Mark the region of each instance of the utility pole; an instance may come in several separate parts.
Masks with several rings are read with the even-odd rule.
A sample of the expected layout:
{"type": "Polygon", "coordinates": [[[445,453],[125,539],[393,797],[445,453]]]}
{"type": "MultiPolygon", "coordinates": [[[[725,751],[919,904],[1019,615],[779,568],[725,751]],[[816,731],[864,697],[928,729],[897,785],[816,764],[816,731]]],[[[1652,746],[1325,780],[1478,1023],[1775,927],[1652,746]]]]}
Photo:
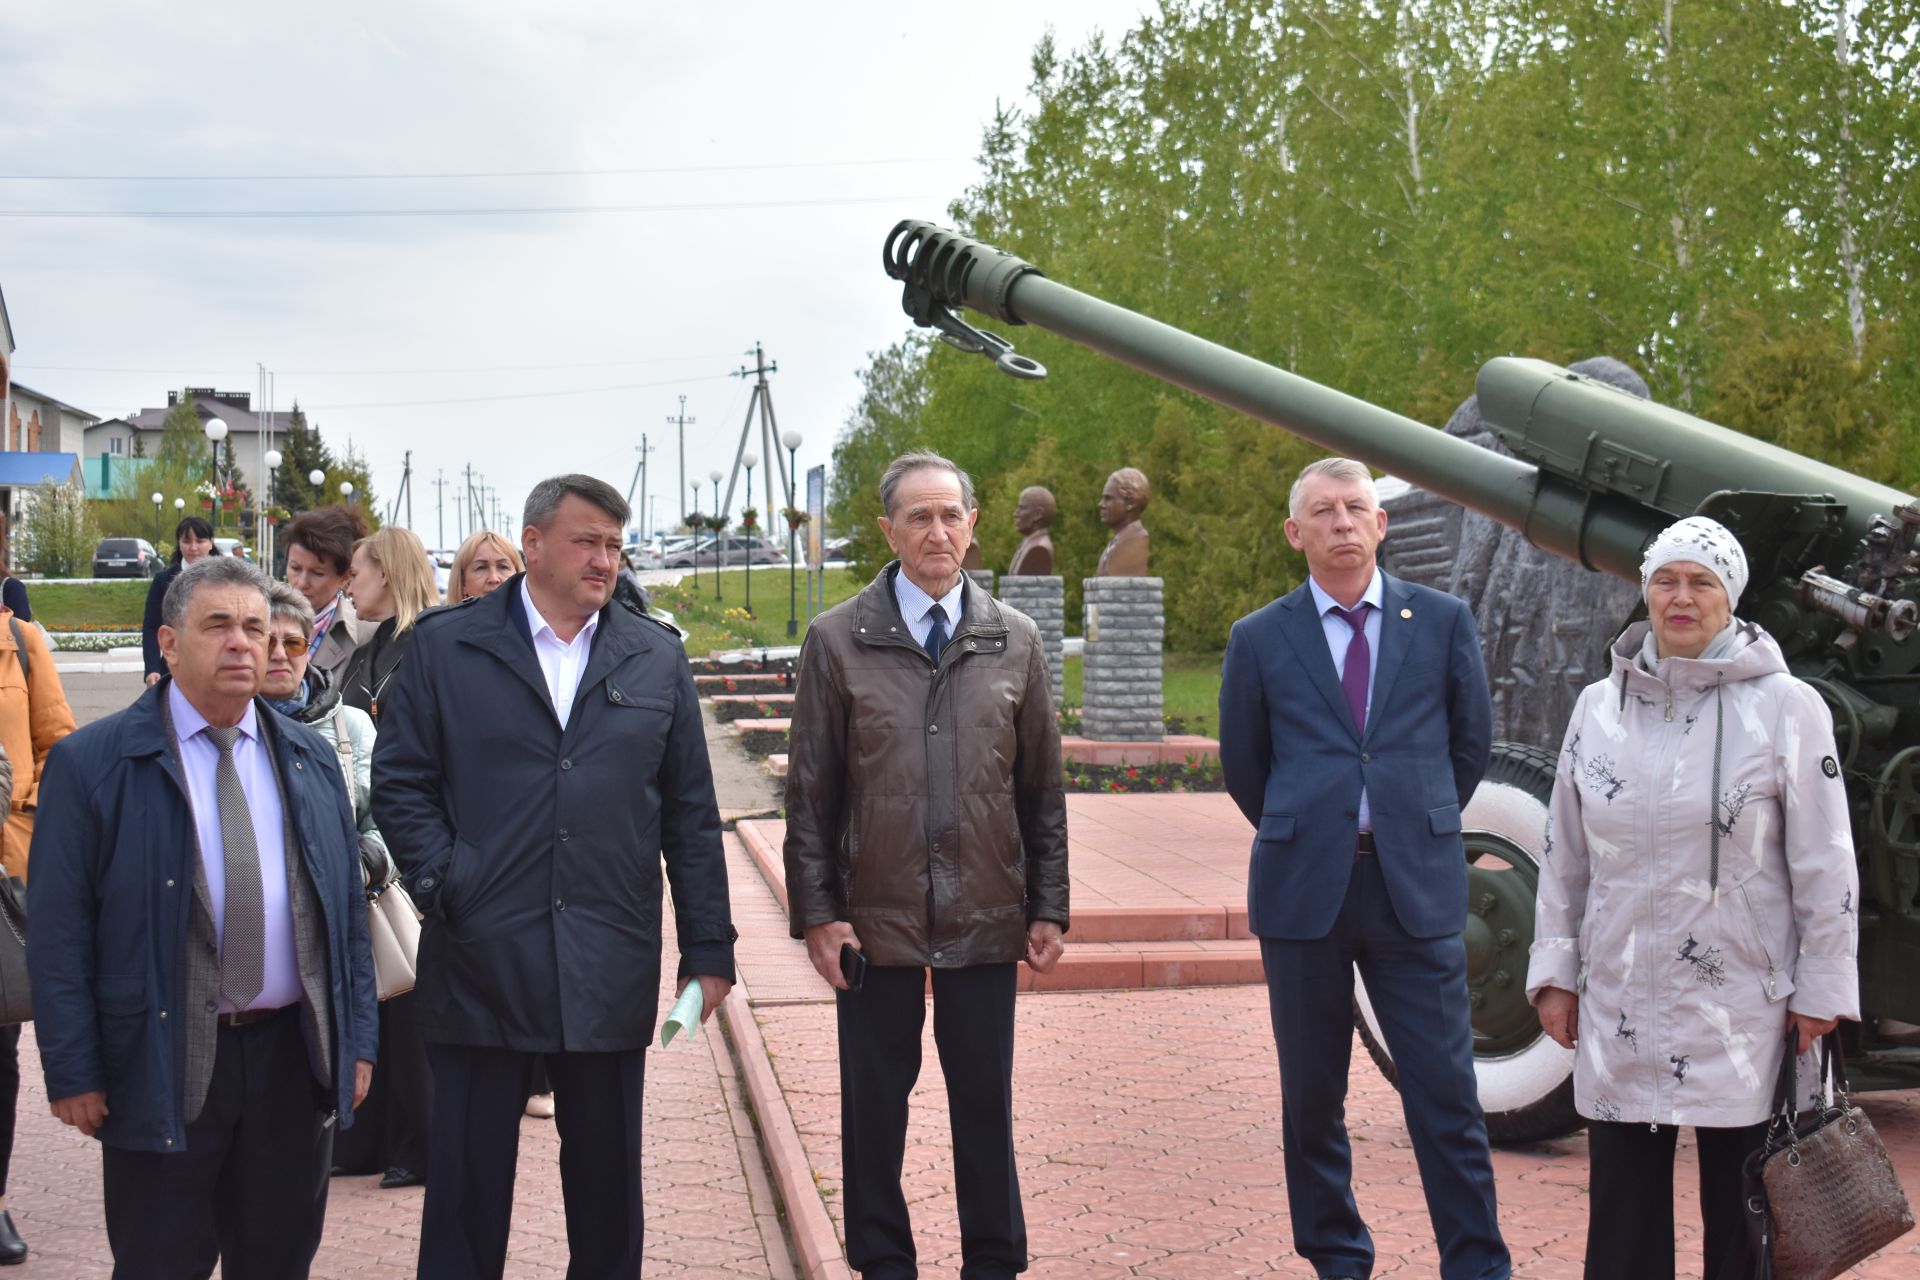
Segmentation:
{"type": "MultiPolygon", "coordinates": [[[[762,449],[759,457],[769,460],[765,472],[765,505],[762,511],[762,532],[769,528],[774,511],[774,481],[777,470],[782,493],[792,492],[787,473],[787,460],[779,446],[779,436],[767,375],[778,371],[777,361],[769,363],[760,344],[747,353],[755,357],[755,367],[743,367],[731,376],[755,379],[746,414],[732,472],[728,479],[724,503],[716,508],[719,512],[731,510],[735,484],[747,456],[756,410],[759,414],[762,449]]],[[[746,505],[753,505],[751,492],[745,495],[746,505]]]]}
{"type": "Polygon", "coordinates": [[[447,484],[443,468],[436,468],[436,478],[433,482],[436,492],[436,505],[438,530],[436,548],[445,549],[446,545],[444,534],[444,491],[447,484]]]}
{"type": "Polygon", "coordinates": [[[679,395],[680,411],[677,417],[668,417],[667,422],[678,425],[679,464],[680,524],[685,525],[688,513],[686,504],[687,484],[685,476],[685,426],[696,423],[698,419],[686,417],[685,412],[686,395],[679,395]]]}
{"type": "Polygon", "coordinates": [[[639,459],[626,498],[631,511],[636,490],[640,493],[641,503],[638,513],[637,527],[640,538],[644,539],[650,536],[651,531],[646,518],[646,487],[648,456],[654,447],[648,443],[648,435],[643,432],[641,445],[634,447],[639,459]]]}

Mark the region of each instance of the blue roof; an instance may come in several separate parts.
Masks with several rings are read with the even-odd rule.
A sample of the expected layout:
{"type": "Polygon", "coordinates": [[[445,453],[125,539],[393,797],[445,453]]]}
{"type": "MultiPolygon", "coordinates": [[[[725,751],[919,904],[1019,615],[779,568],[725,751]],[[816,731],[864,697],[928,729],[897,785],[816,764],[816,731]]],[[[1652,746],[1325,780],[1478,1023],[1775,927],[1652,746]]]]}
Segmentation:
{"type": "Polygon", "coordinates": [[[79,462],[78,455],[64,452],[0,452],[0,487],[33,487],[44,483],[65,484],[72,481],[79,462]]]}

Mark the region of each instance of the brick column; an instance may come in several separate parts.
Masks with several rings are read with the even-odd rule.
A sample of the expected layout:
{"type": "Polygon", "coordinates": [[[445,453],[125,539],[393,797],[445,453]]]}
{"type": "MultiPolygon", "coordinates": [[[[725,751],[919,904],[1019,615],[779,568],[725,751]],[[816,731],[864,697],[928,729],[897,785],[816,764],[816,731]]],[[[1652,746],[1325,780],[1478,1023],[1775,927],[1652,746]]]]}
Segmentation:
{"type": "Polygon", "coordinates": [[[964,571],[970,579],[973,585],[983,591],[989,596],[995,595],[995,572],[987,569],[973,569],[964,571]]]}
{"type": "Polygon", "coordinates": [[[1163,705],[1163,580],[1156,577],[1113,577],[1084,579],[1085,635],[1082,733],[1089,739],[1110,741],[1160,741],[1164,736],[1163,705]]]}
{"type": "Polygon", "coordinates": [[[1057,711],[1064,700],[1063,652],[1064,646],[1064,579],[1059,576],[1007,576],[999,580],[1000,600],[1035,621],[1041,636],[1051,679],[1053,705],[1057,711]]]}

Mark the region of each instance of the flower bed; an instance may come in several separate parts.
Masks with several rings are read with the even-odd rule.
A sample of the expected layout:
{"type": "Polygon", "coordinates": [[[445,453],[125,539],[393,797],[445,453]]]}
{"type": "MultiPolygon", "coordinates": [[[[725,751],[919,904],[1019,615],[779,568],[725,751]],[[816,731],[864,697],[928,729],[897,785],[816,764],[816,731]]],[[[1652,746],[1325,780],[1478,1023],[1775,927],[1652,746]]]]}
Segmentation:
{"type": "Polygon", "coordinates": [[[1093,792],[1111,794],[1166,792],[1217,792],[1225,789],[1218,761],[1191,756],[1183,763],[1145,766],[1068,764],[1065,771],[1065,789],[1070,792],[1093,792]]]}
{"type": "Polygon", "coordinates": [[[62,630],[49,632],[53,648],[61,652],[103,652],[117,648],[139,648],[142,643],[142,633],[103,629],[83,631],[62,630]]]}
{"type": "Polygon", "coordinates": [[[791,678],[797,669],[797,661],[791,658],[769,658],[747,657],[725,662],[709,657],[698,659],[690,659],[692,673],[699,675],[779,674],[791,678]]]}
{"type": "Polygon", "coordinates": [[[715,719],[723,723],[743,719],[767,719],[787,717],[790,713],[790,707],[778,707],[757,699],[753,703],[713,702],[713,712],[715,719]]]}
{"type": "Polygon", "coordinates": [[[751,755],[762,758],[775,753],[787,752],[789,744],[789,733],[785,730],[748,729],[739,734],[740,745],[751,755]]]}

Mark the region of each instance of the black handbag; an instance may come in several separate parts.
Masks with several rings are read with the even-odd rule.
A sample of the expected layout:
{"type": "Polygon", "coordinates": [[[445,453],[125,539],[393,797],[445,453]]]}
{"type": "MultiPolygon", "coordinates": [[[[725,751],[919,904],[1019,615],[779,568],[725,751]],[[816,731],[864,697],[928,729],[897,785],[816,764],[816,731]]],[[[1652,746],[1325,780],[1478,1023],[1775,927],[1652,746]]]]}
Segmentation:
{"type": "Polygon", "coordinates": [[[7,877],[0,881],[0,919],[5,925],[0,931],[0,1025],[18,1025],[32,1020],[33,1010],[26,955],[26,914],[24,881],[17,877],[7,877]]]}
{"type": "Polygon", "coordinates": [[[1749,1232],[1759,1259],[1758,1280],[1831,1280],[1914,1227],[1915,1219],[1890,1160],[1868,1117],[1851,1104],[1838,1033],[1821,1038],[1821,1082],[1826,1104],[1805,1113],[1799,1110],[1796,1083],[1797,1032],[1791,1026],[1766,1138],[1745,1164],[1744,1186],[1749,1232]]]}

